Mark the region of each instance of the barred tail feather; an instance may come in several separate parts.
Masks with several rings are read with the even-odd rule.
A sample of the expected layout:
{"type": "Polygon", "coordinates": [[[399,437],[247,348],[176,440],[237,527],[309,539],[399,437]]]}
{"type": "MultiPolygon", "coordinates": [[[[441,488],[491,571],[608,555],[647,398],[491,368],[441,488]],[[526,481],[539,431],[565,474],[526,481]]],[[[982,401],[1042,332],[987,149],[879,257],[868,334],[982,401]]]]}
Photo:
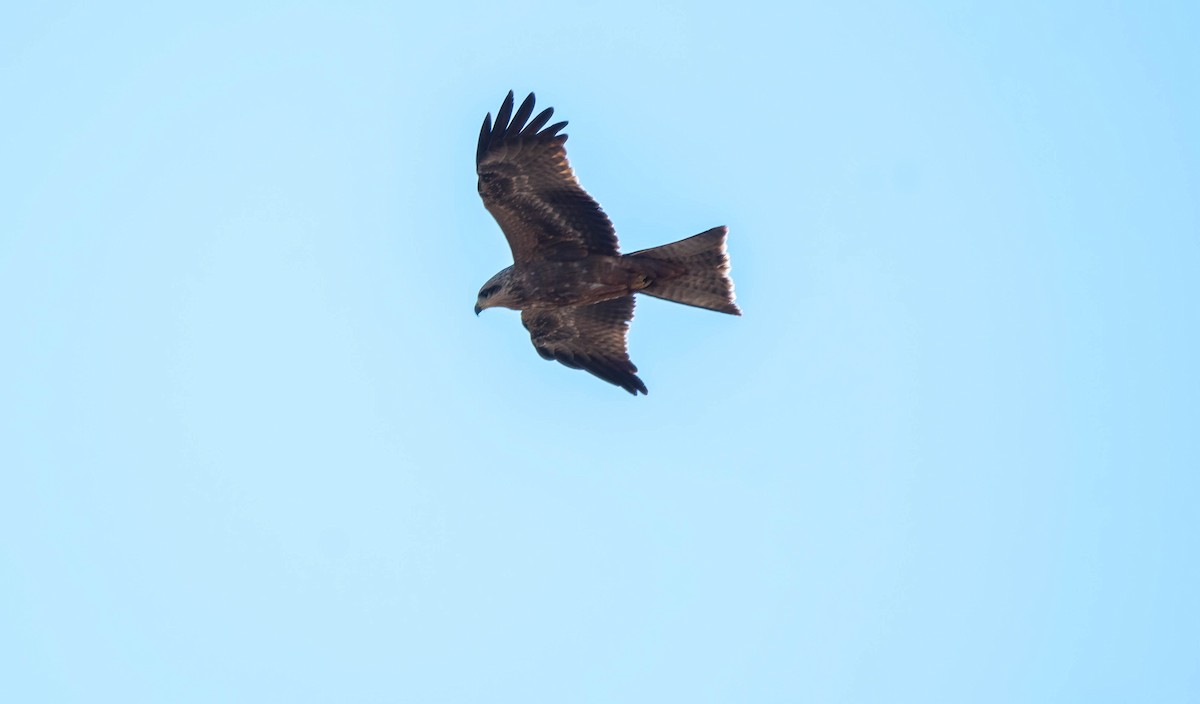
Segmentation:
{"type": "Polygon", "coordinates": [[[638,292],[680,303],[735,315],[742,314],[734,301],[734,286],[729,274],[730,264],[726,249],[727,227],[721,226],[677,242],[625,255],[642,261],[651,273],[649,285],[638,292]]]}

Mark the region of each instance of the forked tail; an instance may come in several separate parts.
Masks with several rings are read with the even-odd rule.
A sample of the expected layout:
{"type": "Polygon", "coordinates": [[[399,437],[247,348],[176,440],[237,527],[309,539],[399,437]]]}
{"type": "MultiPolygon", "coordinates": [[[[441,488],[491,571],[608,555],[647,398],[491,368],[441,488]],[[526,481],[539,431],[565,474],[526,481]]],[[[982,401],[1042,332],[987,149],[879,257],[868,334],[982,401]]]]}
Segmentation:
{"type": "Polygon", "coordinates": [[[734,286],[729,274],[730,264],[726,249],[727,227],[721,226],[677,242],[624,255],[644,263],[650,279],[649,285],[638,292],[684,304],[737,315],[742,314],[734,301],[734,286]]]}

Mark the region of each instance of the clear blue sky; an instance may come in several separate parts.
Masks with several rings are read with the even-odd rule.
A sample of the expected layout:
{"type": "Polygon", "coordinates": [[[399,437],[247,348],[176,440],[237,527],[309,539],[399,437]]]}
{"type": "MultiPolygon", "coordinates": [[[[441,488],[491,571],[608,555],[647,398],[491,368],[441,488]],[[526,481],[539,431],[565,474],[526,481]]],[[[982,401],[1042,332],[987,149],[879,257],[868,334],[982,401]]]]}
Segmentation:
{"type": "Polygon", "coordinates": [[[1193,3],[848,3],[811,7],[750,3],[7,3],[0,16],[0,700],[11,702],[1194,702],[1200,700],[1200,312],[1200,12],[1193,3]],[[727,224],[742,319],[644,298],[631,330],[631,350],[651,393],[642,399],[538,357],[512,311],[471,312],[478,286],[510,261],[506,242],[476,197],[473,158],[479,122],[509,91],[532,91],[569,121],[571,163],[633,251],[727,224]]]}

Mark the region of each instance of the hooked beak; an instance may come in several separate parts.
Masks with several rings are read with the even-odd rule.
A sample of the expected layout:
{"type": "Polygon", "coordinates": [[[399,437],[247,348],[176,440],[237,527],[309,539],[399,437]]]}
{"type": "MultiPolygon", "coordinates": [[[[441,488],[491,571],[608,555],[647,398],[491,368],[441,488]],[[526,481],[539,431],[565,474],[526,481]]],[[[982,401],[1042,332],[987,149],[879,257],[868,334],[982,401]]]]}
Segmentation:
{"type": "Polygon", "coordinates": [[[474,311],[477,317],[480,313],[481,313],[482,309],[477,303],[474,307],[474,311]]]}

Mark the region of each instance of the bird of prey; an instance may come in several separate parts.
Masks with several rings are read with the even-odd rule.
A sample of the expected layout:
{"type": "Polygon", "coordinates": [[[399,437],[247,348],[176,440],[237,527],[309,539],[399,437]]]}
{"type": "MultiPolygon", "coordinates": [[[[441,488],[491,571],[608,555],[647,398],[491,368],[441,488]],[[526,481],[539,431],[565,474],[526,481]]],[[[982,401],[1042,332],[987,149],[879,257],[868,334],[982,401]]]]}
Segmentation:
{"type": "Polygon", "coordinates": [[[493,121],[490,113],[485,117],[479,137],[476,158],[479,192],[484,204],[500,226],[510,246],[514,263],[489,279],[478,292],[475,314],[486,308],[505,307],[521,311],[521,320],[540,356],[588,372],[635,395],[648,392],[627,352],[626,332],[634,310],[635,292],[738,316],[725,245],[727,229],[722,226],[673,243],[624,255],[620,254],[614,226],[596,201],[578,184],[564,151],[566,121],[546,126],[554,111],[548,107],[531,119],[536,98],[531,93],[513,113],[514,97],[510,90],[493,121]]]}

